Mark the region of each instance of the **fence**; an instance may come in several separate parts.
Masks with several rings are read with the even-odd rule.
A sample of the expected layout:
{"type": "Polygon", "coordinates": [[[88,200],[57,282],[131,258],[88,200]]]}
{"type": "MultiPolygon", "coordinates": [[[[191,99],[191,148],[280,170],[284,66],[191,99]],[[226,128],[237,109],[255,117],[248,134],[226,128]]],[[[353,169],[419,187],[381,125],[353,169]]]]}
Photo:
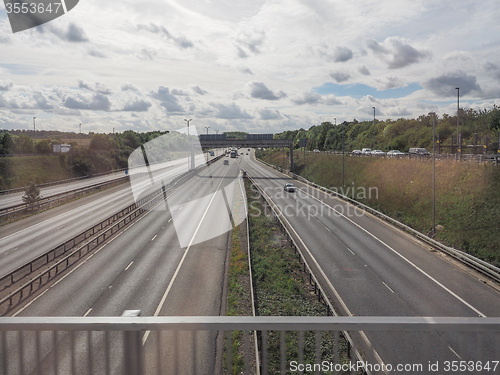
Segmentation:
{"type": "Polygon", "coordinates": [[[216,374],[251,373],[247,364],[254,360],[248,350],[250,337],[237,350],[241,351],[242,364],[232,364],[231,345],[227,345],[225,357],[221,355],[220,339],[225,336],[230,339],[234,331],[252,332],[257,331],[261,341],[261,374],[289,373],[378,374],[427,374],[446,373],[495,374],[500,370],[500,318],[367,317],[228,317],[224,316],[188,317],[123,317],[36,317],[0,318],[0,373],[4,375],[17,374],[122,374],[131,375],[154,374],[216,374]],[[398,340],[399,350],[377,362],[339,357],[338,335],[339,331],[384,335],[388,341],[398,340]],[[422,340],[426,351],[413,352],[412,339],[422,340]],[[319,345],[321,337],[332,335],[331,345],[327,347],[319,345]]]}

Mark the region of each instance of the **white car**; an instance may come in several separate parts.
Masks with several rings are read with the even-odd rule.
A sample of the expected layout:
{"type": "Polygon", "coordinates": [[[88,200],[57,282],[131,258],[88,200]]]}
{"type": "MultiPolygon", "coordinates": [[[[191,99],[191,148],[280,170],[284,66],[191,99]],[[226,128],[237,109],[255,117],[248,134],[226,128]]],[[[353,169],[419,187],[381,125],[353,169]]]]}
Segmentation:
{"type": "Polygon", "coordinates": [[[381,150],[373,150],[371,153],[371,155],[376,156],[385,156],[385,152],[384,152],[381,150]]]}
{"type": "Polygon", "coordinates": [[[405,155],[404,153],[398,150],[390,150],[387,154],[388,157],[400,157],[405,155]]]}
{"type": "Polygon", "coordinates": [[[284,186],[284,191],[289,192],[295,192],[296,189],[294,185],[290,183],[286,183],[284,186]]]}
{"type": "Polygon", "coordinates": [[[371,155],[372,151],[370,148],[364,148],[361,150],[361,154],[364,155],[371,155]]]}

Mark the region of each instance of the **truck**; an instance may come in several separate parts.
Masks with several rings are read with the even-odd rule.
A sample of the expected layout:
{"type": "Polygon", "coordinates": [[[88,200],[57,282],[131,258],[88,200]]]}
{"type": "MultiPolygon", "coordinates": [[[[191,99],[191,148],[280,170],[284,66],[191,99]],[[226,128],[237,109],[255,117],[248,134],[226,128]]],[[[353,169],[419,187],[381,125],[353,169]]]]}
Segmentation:
{"type": "Polygon", "coordinates": [[[235,149],[231,150],[230,157],[232,158],[236,158],[237,156],[237,150],[233,150],[235,149]]]}

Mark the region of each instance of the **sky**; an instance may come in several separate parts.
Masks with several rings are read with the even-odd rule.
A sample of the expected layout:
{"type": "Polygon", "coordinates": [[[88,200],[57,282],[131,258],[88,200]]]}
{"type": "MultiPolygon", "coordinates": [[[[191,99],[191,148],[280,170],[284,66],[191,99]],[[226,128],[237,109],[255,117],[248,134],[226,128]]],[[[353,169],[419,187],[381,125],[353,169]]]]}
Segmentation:
{"type": "Polygon", "coordinates": [[[460,107],[489,110],[500,103],[500,2],[496,0],[387,0],[263,0],[241,1],[219,0],[172,0],[122,1],[82,0],[67,14],[40,26],[13,34],[4,6],[0,4],[0,129],[32,129],[34,116],[37,129],[78,132],[80,123],[83,133],[93,132],[173,130],[186,126],[185,118],[201,132],[245,131],[251,133],[272,133],[310,127],[325,121],[334,122],[372,120],[374,109],[377,120],[414,118],[433,111],[440,115],[457,113],[457,87],[460,87],[460,107]]]}

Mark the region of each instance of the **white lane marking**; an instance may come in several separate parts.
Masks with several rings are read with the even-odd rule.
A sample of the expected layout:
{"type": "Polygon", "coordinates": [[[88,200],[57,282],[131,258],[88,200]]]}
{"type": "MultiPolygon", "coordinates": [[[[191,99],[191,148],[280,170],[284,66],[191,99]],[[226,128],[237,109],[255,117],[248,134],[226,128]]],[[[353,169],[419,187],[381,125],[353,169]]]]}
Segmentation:
{"type": "Polygon", "coordinates": [[[125,269],[125,271],[126,271],[131,267],[134,262],[135,261],[131,261],[125,269]]]}
{"type": "Polygon", "coordinates": [[[88,316],[92,310],[92,308],[89,308],[85,314],[82,316],[84,317],[88,316]]]}
{"type": "Polygon", "coordinates": [[[452,352],[454,354],[460,359],[462,359],[462,357],[454,350],[453,349],[451,346],[448,346],[448,347],[452,352]]]}
{"type": "MultiPolygon", "coordinates": [[[[41,293],[12,315],[14,317],[18,315],[22,312],[51,289],[57,285],[64,280],[74,272],[82,266],[95,255],[105,248],[109,244],[111,243],[121,235],[131,228],[133,226],[139,222],[150,213],[154,211],[152,210],[147,212],[142,216],[135,221],[131,222],[129,226],[125,227],[122,231],[117,233],[116,237],[114,237],[106,243],[99,248],[95,250],[90,256],[86,258],[83,262],[79,263],[67,273],[57,280],[48,288],[41,293]]],[[[170,193],[173,194],[181,189],[179,187],[170,193]]],[[[158,205],[163,203],[161,201],[158,205]]]]}
{"type": "MultiPolygon", "coordinates": [[[[347,306],[347,305],[329,279],[307,246],[302,239],[298,234],[295,229],[281,211],[281,209],[277,206],[278,209],[284,221],[288,223],[289,228],[293,231],[294,235],[296,236],[314,264],[325,281],[327,285],[335,296],[348,316],[354,316],[347,306]]],[[[371,351],[378,363],[384,363],[382,359],[369,340],[364,331],[359,331],[359,334],[365,343],[371,351]]],[[[383,371],[387,374],[389,372],[383,371]]]]}
{"type": "Polygon", "coordinates": [[[328,204],[322,201],[306,191],[300,190],[305,193],[320,203],[339,213],[341,217],[347,220],[376,240],[402,259],[425,276],[430,280],[447,292],[452,296],[468,307],[481,317],[487,317],[483,313],[459,296],[437,280],[418,266],[402,255],[389,245],[379,238],[355,222],[346,216],[341,212],[332,207],[328,204]]]}
{"type": "MultiPolygon", "coordinates": [[[[179,273],[182,266],[198,232],[210,208],[212,203],[216,196],[216,194],[212,194],[212,197],[201,219],[198,224],[196,229],[191,239],[189,244],[184,253],[170,281],[164,294],[161,299],[159,304],[153,315],[154,316],[158,316],[163,306],[176,278],[179,273]]],[[[146,331],[143,337],[142,341],[142,345],[144,345],[151,331],[146,331]]],[[[222,178],[216,190],[218,191],[224,179],[229,171],[229,168],[222,178]]]]}
{"type": "Polygon", "coordinates": [[[326,225],[325,228],[328,232],[332,233],[332,232],[326,225]]]}
{"type": "Polygon", "coordinates": [[[388,286],[385,282],[382,281],[383,284],[394,294],[395,294],[394,290],[388,286]]]}
{"type": "Polygon", "coordinates": [[[170,222],[172,221],[172,218],[171,218],[167,221],[170,222]]]}
{"type": "Polygon", "coordinates": [[[347,248],[350,253],[351,251],[352,255],[356,255],[355,254],[350,248],[347,248]]]}
{"type": "Polygon", "coordinates": [[[157,236],[156,234],[152,239],[151,241],[154,241],[157,236]]]}

